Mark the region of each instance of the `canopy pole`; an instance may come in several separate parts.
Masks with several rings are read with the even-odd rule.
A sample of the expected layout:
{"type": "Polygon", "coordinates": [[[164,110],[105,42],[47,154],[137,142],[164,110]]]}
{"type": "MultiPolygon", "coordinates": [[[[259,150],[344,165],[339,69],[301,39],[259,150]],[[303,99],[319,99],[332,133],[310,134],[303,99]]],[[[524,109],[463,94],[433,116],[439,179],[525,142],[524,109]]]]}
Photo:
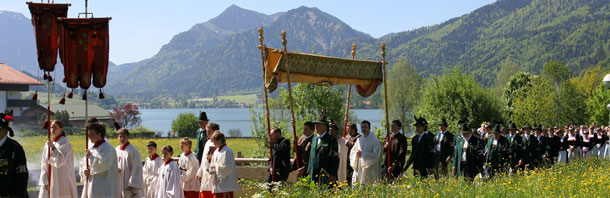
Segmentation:
{"type": "MultiPolygon", "coordinates": [[[[264,31],[262,27],[258,29],[260,46],[259,47],[259,48],[261,52],[261,60],[263,76],[263,84],[264,94],[265,110],[268,136],[269,138],[270,136],[270,115],[268,101],[268,91],[265,84],[266,74],[266,70],[264,62],[265,62],[264,53],[265,48],[263,44],[264,39],[263,34],[264,31]]],[[[270,162],[270,166],[273,167],[273,162],[272,149],[271,145],[272,143],[270,139],[268,138],[269,144],[269,150],[270,154],[269,158],[270,162]]],[[[274,175],[275,174],[271,173],[272,181],[275,181],[274,175]]]]}
{"type": "MultiPolygon", "coordinates": [[[[352,85],[350,83],[348,86],[347,100],[346,103],[345,117],[344,118],[343,137],[347,136],[346,135],[347,121],[348,123],[349,109],[351,93],[351,89],[352,85]]],[[[352,55],[352,60],[355,60],[355,53],[356,45],[354,42],[352,45],[351,57],[352,55]]]]}
{"type": "MultiPolygon", "coordinates": [[[[50,108],[50,94],[51,90],[50,89],[50,85],[51,81],[49,79],[47,82],[47,122],[46,126],[47,128],[48,142],[52,140],[50,138],[51,136],[51,127],[50,108]]],[[[50,161],[51,154],[51,150],[50,146],[47,145],[47,160],[48,180],[49,187],[48,194],[50,198],[51,180],[52,169],[50,164],[48,161],[49,159],[50,161]]]]}
{"type": "MultiPolygon", "coordinates": [[[[387,84],[386,63],[386,50],[385,52],[386,47],[385,42],[381,44],[382,63],[383,75],[384,90],[385,110],[385,118],[386,124],[385,122],[386,128],[386,143],[388,143],[390,139],[388,138],[390,138],[389,133],[390,135],[390,127],[388,107],[388,95],[387,84]]],[[[390,165],[391,167],[390,160],[390,151],[389,146],[386,150],[387,156],[387,168],[389,169],[390,165]]],[[[391,173],[388,169],[387,171],[388,181],[392,180],[391,179],[391,173]]]]}
{"type": "MultiPolygon", "coordinates": [[[[88,125],[88,99],[86,95],[87,95],[87,91],[85,88],[84,93],[85,105],[85,135],[86,141],[85,139],[86,145],[85,143],[86,149],[89,149],[89,144],[88,125]]],[[[87,198],[88,182],[89,176],[86,176],[86,179],[84,184],[85,188],[85,198],[87,198]]],[[[84,160],[86,160],[86,170],[89,170],[90,173],[90,166],[88,158],[84,160]]]]}
{"type": "Polygon", "coordinates": [[[296,131],[295,118],[294,111],[293,98],[291,89],[290,70],[290,66],[288,63],[287,50],[287,46],[286,33],[283,29],[281,33],[283,49],[283,57],[285,60],[286,68],[287,72],[287,76],[289,96],[290,107],[291,117],[291,122],[293,133],[293,142],[294,140],[296,158],[295,159],[297,167],[297,171],[300,167],[299,158],[299,154],[297,148],[297,138],[296,131]]]}

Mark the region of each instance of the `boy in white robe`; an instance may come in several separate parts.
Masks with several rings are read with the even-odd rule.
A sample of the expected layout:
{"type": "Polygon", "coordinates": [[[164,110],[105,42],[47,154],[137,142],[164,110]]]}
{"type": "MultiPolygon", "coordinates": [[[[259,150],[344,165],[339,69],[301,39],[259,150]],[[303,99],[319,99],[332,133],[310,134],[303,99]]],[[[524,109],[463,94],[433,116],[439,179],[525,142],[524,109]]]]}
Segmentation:
{"type": "Polygon", "coordinates": [[[158,182],[156,189],[156,198],[184,198],[184,194],[181,187],[181,183],[179,166],[173,161],[171,157],[173,154],[173,148],[168,145],[162,148],[162,152],[164,163],[159,169],[158,175],[159,175],[157,182],[158,182]]]}
{"type": "Polygon", "coordinates": [[[112,145],[104,140],[106,132],[104,125],[97,123],[90,123],[88,127],[88,132],[90,140],[95,143],[91,148],[87,150],[85,155],[89,163],[89,168],[84,171],[85,178],[89,178],[86,181],[83,192],[86,192],[86,198],[95,198],[102,197],[107,198],[118,197],[121,195],[117,185],[118,179],[118,165],[116,153],[112,145]]]}
{"type": "Polygon", "coordinates": [[[129,143],[129,132],[126,128],[122,128],[117,131],[118,138],[120,145],[115,148],[117,154],[118,164],[118,179],[119,191],[121,191],[121,197],[140,197],[144,196],[144,191],[143,193],[144,186],[142,169],[141,156],[138,150],[133,145],[129,143]]]}
{"type": "Polygon", "coordinates": [[[159,167],[163,165],[163,160],[157,153],[157,145],[154,141],[150,141],[147,145],[147,150],[149,155],[146,159],[143,169],[144,187],[144,191],[145,197],[150,198],[156,197],[156,191],[159,167]]]}
{"type": "Polygon", "coordinates": [[[237,179],[236,166],[233,152],[226,144],[226,139],[223,133],[217,130],[212,137],[213,142],[218,149],[213,153],[211,164],[208,172],[213,176],[212,179],[214,186],[212,193],[214,193],[214,198],[233,198],[233,193],[241,188],[239,186],[237,183],[237,179]]]}
{"type": "Polygon", "coordinates": [[[51,123],[51,132],[53,136],[53,140],[49,139],[43,150],[41,166],[41,172],[39,182],[40,188],[39,197],[54,197],[66,198],[77,197],[76,181],[74,171],[74,159],[72,146],[64,134],[64,126],[62,122],[58,120],[56,120],[51,123]],[[49,146],[51,149],[51,157],[48,156],[49,146]],[[49,184],[48,175],[51,174],[51,183],[49,184]],[[49,173],[49,164],[51,168],[49,173]]]}
{"type": "Polygon", "coordinates": [[[184,193],[185,198],[199,198],[199,191],[200,185],[199,181],[196,177],[197,172],[199,168],[199,162],[196,157],[196,155],[191,150],[192,145],[192,141],[187,137],[186,137],[181,140],[180,145],[181,149],[184,153],[181,154],[178,164],[179,164],[181,176],[182,186],[184,193]]]}
{"type": "Polygon", "coordinates": [[[365,128],[366,125],[361,125],[363,135],[358,138],[352,149],[350,153],[350,164],[354,170],[352,181],[353,185],[373,184],[374,182],[378,181],[381,171],[381,144],[379,140],[375,135],[370,133],[370,128],[365,128]]]}
{"type": "Polygon", "coordinates": [[[219,125],[215,123],[209,123],[206,127],[206,132],[209,140],[205,142],[203,153],[204,157],[202,157],[202,161],[200,165],[199,169],[197,173],[197,179],[201,182],[199,191],[200,193],[200,198],[213,198],[212,189],[213,191],[212,176],[208,171],[210,164],[212,155],[216,148],[211,138],[215,131],[219,130],[219,125]]]}

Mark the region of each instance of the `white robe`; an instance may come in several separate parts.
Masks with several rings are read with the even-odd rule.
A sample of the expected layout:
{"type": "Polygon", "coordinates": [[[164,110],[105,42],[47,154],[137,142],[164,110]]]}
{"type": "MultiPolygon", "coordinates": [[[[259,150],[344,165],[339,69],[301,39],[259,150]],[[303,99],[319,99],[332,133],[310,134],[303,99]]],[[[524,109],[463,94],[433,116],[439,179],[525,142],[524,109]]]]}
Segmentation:
{"type": "Polygon", "coordinates": [[[360,136],[352,148],[350,155],[350,164],[354,169],[353,177],[352,183],[360,185],[365,184],[371,184],[378,181],[379,177],[381,173],[381,154],[382,156],[381,144],[379,140],[372,132],[369,136],[360,136]],[[361,157],[357,159],[357,152],[359,149],[361,152],[361,157]]]}
{"type": "Polygon", "coordinates": [[[337,175],[338,183],[347,183],[347,158],[348,148],[345,143],[345,139],[344,141],[340,136],[339,138],[337,138],[338,147],[339,161],[339,166],[337,175]]]}
{"type": "Polygon", "coordinates": [[[209,152],[210,148],[210,147],[214,147],[214,143],[211,141],[207,141],[204,146],[202,161],[200,164],[200,166],[196,176],[200,178],[201,178],[201,183],[200,187],[199,192],[209,191],[210,192],[213,190],[212,175],[207,171],[209,167],[210,164],[207,159],[207,153],[209,152]]]}
{"type": "Polygon", "coordinates": [[[143,167],[144,188],[145,197],[148,198],[152,198],[156,197],[156,190],[158,183],[157,179],[158,179],[159,174],[158,174],[160,166],[164,165],[163,164],[163,161],[159,155],[158,157],[157,157],[153,160],[152,161],[150,157],[147,157],[145,163],[143,167]]]}
{"type": "Polygon", "coordinates": [[[51,151],[51,157],[48,159],[48,145],[45,144],[42,155],[41,170],[39,182],[40,188],[39,197],[44,198],[49,197],[49,192],[44,187],[44,185],[48,185],[48,165],[51,164],[51,184],[50,186],[52,198],[66,198],[77,197],[76,180],[74,170],[74,159],[72,146],[66,137],[62,135],[59,140],[53,143],[56,148],[54,151],[51,151]]]}
{"type": "Polygon", "coordinates": [[[181,187],[180,171],[178,165],[173,161],[167,164],[163,164],[159,169],[159,173],[158,184],[156,195],[157,198],[183,198],[184,194],[181,187]]]}
{"type": "Polygon", "coordinates": [[[82,191],[87,193],[87,198],[114,198],[120,196],[120,192],[118,189],[118,164],[116,152],[110,143],[104,141],[100,146],[89,149],[92,154],[88,159],[90,166],[90,176],[87,181],[86,185],[87,191],[82,191]]]}
{"type": "Polygon", "coordinates": [[[213,154],[211,162],[211,166],[215,166],[215,169],[210,169],[210,173],[212,174],[212,182],[214,187],[211,193],[219,193],[239,191],[240,187],[237,183],[237,176],[235,159],[233,151],[226,145],[219,150],[217,149],[213,154]]]}
{"type": "Polygon", "coordinates": [[[118,179],[119,192],[121,192],[122,197],[144,197],[144,191],[143,193],[144,186],[142,168],[141,156],[138,150],[131,143],[123,150],[120,149],[121,145],[117,146],[115,149],[117,154],[118,166],[120,171],[118,175],[119,181],[118,179]],[[133,187],[137,189],[134,191],[129,191],[128,188],[133,187]]]}
{"type": "Polygon", "coordinates": [[[182,187],[183,191],[190,191],[199,192],[200,184],[196,177],[197,172],[199,168],[199,162],[196,157],[195,153],[191,152],[187,157],[183,152],[180,156],[179,162],[178,162],[180,170],[181,175],[182,187]]]}

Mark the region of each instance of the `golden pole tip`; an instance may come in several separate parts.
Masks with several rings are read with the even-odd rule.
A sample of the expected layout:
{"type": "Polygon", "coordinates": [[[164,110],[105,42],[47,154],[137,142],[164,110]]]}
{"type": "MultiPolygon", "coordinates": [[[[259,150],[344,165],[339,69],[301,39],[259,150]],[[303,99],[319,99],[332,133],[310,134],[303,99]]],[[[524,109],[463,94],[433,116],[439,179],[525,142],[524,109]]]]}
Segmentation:
{"type": "Polygon", "coordinates": [[[257,29],[259,30],[258,31],[259,35],[262,35],[264,31],[262,27],[261,27],[257,29]]]}

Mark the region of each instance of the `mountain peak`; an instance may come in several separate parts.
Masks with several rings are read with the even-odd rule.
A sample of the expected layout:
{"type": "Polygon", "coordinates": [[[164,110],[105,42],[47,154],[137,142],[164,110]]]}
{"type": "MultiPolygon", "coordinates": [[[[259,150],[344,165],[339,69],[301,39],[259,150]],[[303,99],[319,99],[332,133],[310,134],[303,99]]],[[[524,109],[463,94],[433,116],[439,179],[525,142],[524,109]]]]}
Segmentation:
{"type": "Polygon", "coordinates": [[[221,28],[226,30],[230,30],[238,32],[244,31],[252,28],[250,24],[258,24],[262,21],[264,25],[268,25],[273,21],[271,17],[265,14],[242,8],[236,5],[231,5],[224,11],[218,16],[208,21],[209,22],[221,28]]]}

